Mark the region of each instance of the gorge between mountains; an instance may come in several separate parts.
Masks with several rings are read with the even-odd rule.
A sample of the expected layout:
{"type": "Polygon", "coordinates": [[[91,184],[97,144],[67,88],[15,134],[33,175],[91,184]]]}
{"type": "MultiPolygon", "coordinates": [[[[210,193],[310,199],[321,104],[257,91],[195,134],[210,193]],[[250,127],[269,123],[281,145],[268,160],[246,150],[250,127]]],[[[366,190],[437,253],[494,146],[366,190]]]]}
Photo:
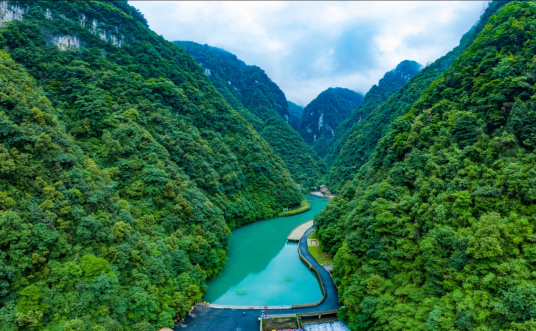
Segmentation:
{"type": "Polygon", "coordinates": [[[261,310],[204,308],[200,303],[240,306],[290,306],[317,302],[318,306],[272,310],[272,314],[293,313],[296,324],[302,315],[328,311],[351,330],[483,330],[512,331],[536,330],[536,152],[536,3],[532,1],[492,1],[484,7],[480,17],[450,52],[426,64],[407,59],[377,77],[369,91],[354,91],[346,86],[328,86],[305,106],[291,101],[261,67],[249,65],[224,49],[190,41],[169,41],[151,29],[143,13],[126,1],[0,1],[0,330],[89,331],[155,331],[167,328],[211,331],[258,330],[261,310]],[[315,222],[298,244],[285,241],[291,230],[310,219],[315,222]]]}

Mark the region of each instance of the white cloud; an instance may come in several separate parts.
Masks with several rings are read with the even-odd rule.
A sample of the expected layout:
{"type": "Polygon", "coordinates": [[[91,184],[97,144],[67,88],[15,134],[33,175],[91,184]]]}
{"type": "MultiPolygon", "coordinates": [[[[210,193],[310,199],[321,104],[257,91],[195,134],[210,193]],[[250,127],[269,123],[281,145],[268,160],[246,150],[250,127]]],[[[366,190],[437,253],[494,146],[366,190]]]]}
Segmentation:
{"type": "Polygon", "coordinates": [[[152,29],[169,40],[189,40],[222,48],[234,54],[248,64],[260,66],[282,88],[288,99],[304,106],[326,88],[338,86],[349,88],[364,93],[388,71],[407,58],[425,64],[445,54],[458,44],[461,37],[478,19],[487,2],[468,1],[428,2],[267,2],[131,1],[146,17],[152,29]]]}

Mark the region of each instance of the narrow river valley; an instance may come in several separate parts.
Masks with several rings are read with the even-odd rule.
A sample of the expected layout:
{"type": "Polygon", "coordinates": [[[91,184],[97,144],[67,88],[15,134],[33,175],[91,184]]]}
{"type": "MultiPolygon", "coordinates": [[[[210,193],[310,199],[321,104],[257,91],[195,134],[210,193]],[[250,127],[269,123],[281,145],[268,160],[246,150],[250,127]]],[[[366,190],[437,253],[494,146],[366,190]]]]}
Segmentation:
{"type": "Polygon", "coordinates": [[[297,243],[287,242],[286,238],[295,227],[311,219],[324,209],[328,201],[308,195],[307,199],[311,205],[311,209],[306,212],[292,216],[275,218],[250,224],[233,231],[227,264],[223,271],[212,280],[207,283],[208,289],[203,300],[213,304],[250,306],[270,305],[268,306],[298,304],[316,302],[322,298],[322,293],[317,278],[299,258],[297,247],[297,243]]]}

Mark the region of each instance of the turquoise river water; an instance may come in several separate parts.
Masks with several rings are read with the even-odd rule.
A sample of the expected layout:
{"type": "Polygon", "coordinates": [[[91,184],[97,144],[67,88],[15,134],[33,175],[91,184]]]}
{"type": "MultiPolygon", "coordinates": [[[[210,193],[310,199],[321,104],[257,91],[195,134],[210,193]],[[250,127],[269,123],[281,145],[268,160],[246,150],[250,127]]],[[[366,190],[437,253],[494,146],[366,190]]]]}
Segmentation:
{"type": "Polygon", "coordinates": [[[203,300],[212,304],[253,306],[298,304],[316,302],[322,298],[322,293],[317,279],[313,272],[301,261],[298,254],[297,243],[287,242],[286,238],[293,229],[300,224],[312,219],[326,207],[327,201],[307,194],[306,199],[311,203],[311,209],[306,212],[292,216],[260,221],[244,226],[233,231],[227,265],[221,273],[207,283],[208,289],[203,300]]]}

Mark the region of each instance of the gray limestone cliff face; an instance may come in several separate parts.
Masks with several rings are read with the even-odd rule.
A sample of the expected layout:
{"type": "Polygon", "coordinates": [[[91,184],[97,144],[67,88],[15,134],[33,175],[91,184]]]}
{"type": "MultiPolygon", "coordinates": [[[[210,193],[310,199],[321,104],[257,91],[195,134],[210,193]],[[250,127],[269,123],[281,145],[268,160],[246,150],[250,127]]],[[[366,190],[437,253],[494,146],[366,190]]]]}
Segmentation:
{"type": "MultiPolygon", "coordinates": [[[[78,14],[78,20],[71,20],[62,15],[56,16],[54,14],[51,10],[47,8],[45,13],[45,17],[50,20],[59,19],[66,20],[74,23],[78,22],[82,28],[89,29],[89,32],[104,41],[111,44],[116,47],[122,47],[124,40],[124,36],[120,34],[116,26],[115,31],[110,31],[99,27],[99,22],[94,19],[89,19],[86,14],[82,13],[78,14]]],[[[18,19],[22,19],[25,13],[25,8],[21,6],[16,2],[12,1],[0,1],[0,29],[5,22],[9,22],[18,19]]],[[[71,34],[64,34],[60,35],[54,35],[49,37],[49,43],[56,45],[61,51],[74,50],[79,49],[83,44],[83,42],[79,36],[71,34]]]]}
{"type": "Polygon", "coordinates": [[[0,28],[2,27],[3,23],[11,21],[17,19],[22,19],[24,12],[24,8],[18,5],[19,4],[14,4],[7,1],[0,1],[0,28]]]}
{"type": "Polygon", "coordinates": [[[321,154],[320,147],[316,149],[317,142],[321,141],[323,149],[335,135],[335,129],[339,123],[345,119],[347,115],[364,103],[364,98],[361,94],[344,88],[330,88],[321,93],[308,105],[304,109],[300,124],[298,131],[304,140],[314,148],[316,152],[321,154]]]}
{"type": "Polygon", "coordinates": [[[79,49],[81,44],[80,40],[77,36],[73,35],[57,35],[51,37],[50,41],[57,46],[60,50],[65,51],[69,50],[70,49],[79,49]]]}

